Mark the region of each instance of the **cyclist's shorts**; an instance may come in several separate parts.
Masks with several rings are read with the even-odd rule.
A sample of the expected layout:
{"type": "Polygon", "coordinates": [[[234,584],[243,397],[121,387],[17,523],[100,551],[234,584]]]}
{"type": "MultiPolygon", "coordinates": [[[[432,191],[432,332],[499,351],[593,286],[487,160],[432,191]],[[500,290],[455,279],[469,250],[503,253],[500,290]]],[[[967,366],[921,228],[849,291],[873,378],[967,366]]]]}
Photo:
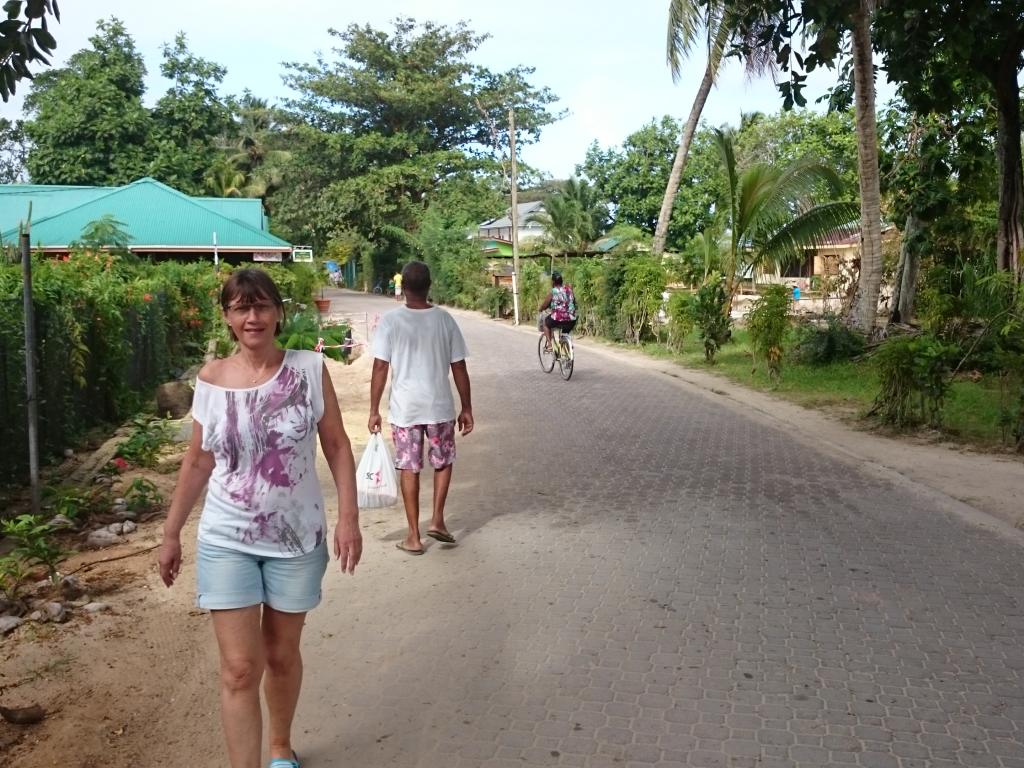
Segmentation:
{"type": "Polygon", "coordinates": [[[573,330],[577,322],[576,320],[558,321],[553,319],[552,315],[548,315],[544,320],[546,327],[553,329],[558,329],[564,332],[568,333],[573,330]]]}
{"type": "Polygon", "coordinates": [[[396,451],[395,458],[395,467],[400,470],[422,471],[423,465],[423,445],[425,436],[428,444],[428,456],[431,466],[437,471],[452,464],[456,458],[455,435],[455,421],[439,423],[399,427],[392,425],[391,429],[396,451]]]}

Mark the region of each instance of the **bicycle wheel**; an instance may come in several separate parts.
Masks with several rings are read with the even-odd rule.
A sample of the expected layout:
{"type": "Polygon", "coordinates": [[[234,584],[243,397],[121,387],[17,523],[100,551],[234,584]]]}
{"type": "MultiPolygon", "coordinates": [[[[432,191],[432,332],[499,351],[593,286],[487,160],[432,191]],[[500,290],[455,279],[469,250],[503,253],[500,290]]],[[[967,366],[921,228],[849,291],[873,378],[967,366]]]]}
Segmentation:
{"type": "Polygon", "coordinates": [[[538,344],[538,356],[541,368],[544,372],[549,373],[553,370],[556,358],[554,352],[550,350],[545,351],[544,347],[545,343],[545,338],[543,334],[539,337],[538,344]]]}
{"type": "Polygon", "coordinates": [[[563,341],[563,350],[567,350],[567,354],[560,355],[558,359],[561,374],[564,380],[568,381],[571,377],[574,369],[574,351],[571,339],[565,338],[563,341]]]}

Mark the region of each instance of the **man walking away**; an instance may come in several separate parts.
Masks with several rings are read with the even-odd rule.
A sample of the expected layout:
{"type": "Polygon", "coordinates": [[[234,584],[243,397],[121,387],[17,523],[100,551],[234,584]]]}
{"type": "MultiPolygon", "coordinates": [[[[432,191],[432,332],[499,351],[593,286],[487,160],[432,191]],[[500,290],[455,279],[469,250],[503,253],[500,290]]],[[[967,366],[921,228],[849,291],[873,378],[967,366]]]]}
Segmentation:
{"type": "Polygon", "coordinates": [[[371,381],[369,431],[380,431],[382,423],[379,408],[390,368],[391,376],[389,415],[409,530],[405,540],[395,546],[411,555],[422,555],[424,551],[419,529],[419,494],[424,445],[426,438],[428,459],[434,470],[432,519],[426,535],[444,543],[455,544],[455,539],[445,526],[444,511],[455,455],[455,430],[457,425],[463,436],[470,434],[474,427],[469,376],[466,365],[467,350],[461,331],[449,313],[427,301],[431,284],[430,270],[424,262],[412,261],[402,269],[401,282],[405,295],[405,304],[382,317],[373,338],[374,362],[371,381]],[[448,377],[449,369],[462,402],[457,418],[448,377]]]}

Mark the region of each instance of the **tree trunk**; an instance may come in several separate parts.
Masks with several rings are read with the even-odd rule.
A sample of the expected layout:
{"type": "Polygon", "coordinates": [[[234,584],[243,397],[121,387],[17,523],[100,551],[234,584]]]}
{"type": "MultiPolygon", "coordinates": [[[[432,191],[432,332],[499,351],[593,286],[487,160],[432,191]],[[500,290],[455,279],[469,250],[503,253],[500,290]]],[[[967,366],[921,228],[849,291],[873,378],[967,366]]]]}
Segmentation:
{"type": "Polygon", "coordinates": [[[1003,54],[995,70],[993,81],[998,112],[997,155],[1000,176],[997,236],[997,265],[1000,270],[1011,271],[1019,283],[1022,279],[1020,255],[1024,234],[1021,215],[1024,186],[1022,174],[1020,99],[1017,81],[1017,50],[1015,46],[1011,55],[1003,54]]]}
{"type": "Polygon", "coordinates": [[[665,251],[668,230],[675,199],[692,140],[716,74],[716,67],[712,55],[709,60],[699,88],[694,100],[688,120],[682,132],[661,207],[654,237],[652,249],[655,256],[661,256],[665,251]]]}
{"type": "Polygon", "coordinates": [[[853,21],[853,53],[858,160],[861,214],[861,259],[857,295],[853,310],[853,325],[865,333],[871,333],[875,325],[883,269],[881,239],[880,191],[873,63],[869,12],[866,0],[860,0],[853,21]]]}
{"type": "Polygon", "coordinates": [[[903,235],[899,260],[894,280],[894,291],[892,301],[891,321],[895,323],[908,323],[912,321],[917,278],[920,265],[920,249],[918,243],[921,231],[921,221],[912,210],[908,215],[903,235]]]}

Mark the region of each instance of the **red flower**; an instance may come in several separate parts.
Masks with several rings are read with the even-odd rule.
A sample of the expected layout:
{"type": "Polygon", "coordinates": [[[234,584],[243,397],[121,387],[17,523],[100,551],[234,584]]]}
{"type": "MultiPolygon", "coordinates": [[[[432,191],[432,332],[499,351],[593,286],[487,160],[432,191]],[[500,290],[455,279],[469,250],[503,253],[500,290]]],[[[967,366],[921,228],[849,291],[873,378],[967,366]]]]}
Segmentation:
{"type": "Polygon", "coordinates": [[[152,301],[152,294],[146,292],[143,296],[143,301],[148,303],[148,302],[152,301]]]}
{"type": "Polygon", "coordinates": [[[116,457],[110,462],[114,465],[118,472],[123,472],[129,467],[129,463],[122,457],[116,457]]]}

